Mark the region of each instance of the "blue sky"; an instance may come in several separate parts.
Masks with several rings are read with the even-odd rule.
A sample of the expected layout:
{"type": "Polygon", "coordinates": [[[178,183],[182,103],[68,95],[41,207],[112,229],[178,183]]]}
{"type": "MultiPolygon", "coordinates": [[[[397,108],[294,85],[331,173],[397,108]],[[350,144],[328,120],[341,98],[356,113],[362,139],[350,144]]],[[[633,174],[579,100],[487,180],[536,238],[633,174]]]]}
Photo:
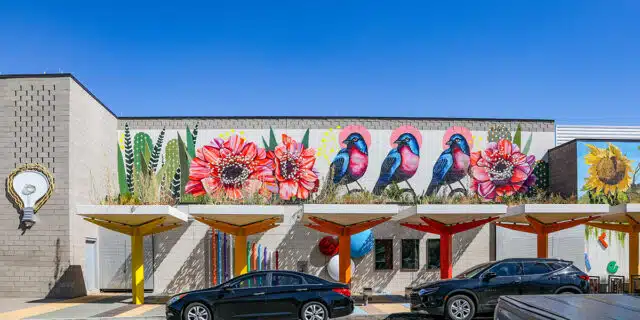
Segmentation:
{"type": "Polygon", "coordinates": [[[0,5],[0,73],[71,72],[119,116],[139,116],[292,115],[482,117],[556,119],[559,123],[635,125],[640,124],[640,2],[632,0],[606,1],[579,0],[495,1],[211,1],[198,4],[170,1],[137,2],[113,1],[101,5],[88,1],[3,1],[0,5]]]}

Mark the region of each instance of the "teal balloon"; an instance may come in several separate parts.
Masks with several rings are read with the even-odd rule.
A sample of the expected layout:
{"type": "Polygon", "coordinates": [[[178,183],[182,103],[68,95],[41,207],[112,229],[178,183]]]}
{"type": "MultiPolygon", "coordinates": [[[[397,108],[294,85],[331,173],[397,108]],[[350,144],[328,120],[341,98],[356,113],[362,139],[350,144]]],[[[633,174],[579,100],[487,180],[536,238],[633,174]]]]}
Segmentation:
{"type": "Polygon", "coordinates": [[[371,230],[369,229],[351,236],[351,243],[350,248],[352,258],[358,258],[362,257],[368,253],[373,249],[374,243],[373,234],[371,230]]]}

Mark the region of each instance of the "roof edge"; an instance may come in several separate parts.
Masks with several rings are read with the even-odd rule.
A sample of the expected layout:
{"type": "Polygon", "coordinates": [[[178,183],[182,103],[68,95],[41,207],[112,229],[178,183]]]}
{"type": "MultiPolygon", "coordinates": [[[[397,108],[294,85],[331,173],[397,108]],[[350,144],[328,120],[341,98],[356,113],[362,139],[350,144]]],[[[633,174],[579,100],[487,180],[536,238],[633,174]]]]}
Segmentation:
{"type": "Polygon", "coordinates": [[[15,79],[38,78],[69,78],[73,80],[77,84],[86,92],[107,111],[117,119],[120,118],[108,107],[81,82],[71,73],[51,73],[49,74],[12,74],[0,75],[0,79],[15,79]]]}

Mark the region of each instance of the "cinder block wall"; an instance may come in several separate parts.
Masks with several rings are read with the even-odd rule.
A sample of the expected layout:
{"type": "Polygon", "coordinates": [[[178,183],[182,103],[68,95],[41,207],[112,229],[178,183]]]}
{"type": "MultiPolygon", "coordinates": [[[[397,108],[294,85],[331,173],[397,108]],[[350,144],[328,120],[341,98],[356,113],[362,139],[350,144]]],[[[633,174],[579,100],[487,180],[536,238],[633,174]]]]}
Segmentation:
{"type": "MultiPolygon", "coordinates": [[[[71,82],[70,78],[14,78],[12,79],[0,79],[0,127],[2,134],[0,142],[3,155],[0,159],[0,175],[5,179],[14,168],[26,163],[39,163],[48,167],[55,179],[55,190],[52,196],[37,214],[39,221],[31,229],[24,232],[18,228],[20,222],[18,212],[5,196],[0,197],[0,275],[0,296],[8,297],[23,296],[72,296],[79,293],[74,287],[70,260],[69,199],[69,94],[71,82]]],[[[2,194],[6,195],[6,184],[2,183],[2,194]]]]}
{"type": "MultiPolygon", "coordinates": [[[[92,171],[100,178],[105,169],[116,166],[113,161],[116,141],[116,119],[70,75],[16,76],[0,76],[0,147],[2,154],[0,161],[0,175],[4,179],[18,166],[28,163],[38,163],[47,167],[54,176],[55,189],[51,198],[37,213],[38,220],[34,227],[23,232],[19,228],[19,211],[11,204],[6,196],[0,198],[0,297],[72,297],[82,295],[86,292],[81,269],[84,261],[83,243],[84,235],[94,235],[96,230],[79,223],[71,214],[78,203],[87,203],[93,185],[102,195],[104,182],[100,180],[90,183],[92,171]],[[97,154],[105,152],[101,160],[97,154]]],[[[2,194],[6,195],[6,183],[2,183],[2,194]]]]}
{"type": "Polygon", "coordinates": [[[577,167],[577,146],[576,141],[571,141],[550,150],[548,154],[549,159],[550,187],[551,192],[565,196],[577,195],[577,167]]]}

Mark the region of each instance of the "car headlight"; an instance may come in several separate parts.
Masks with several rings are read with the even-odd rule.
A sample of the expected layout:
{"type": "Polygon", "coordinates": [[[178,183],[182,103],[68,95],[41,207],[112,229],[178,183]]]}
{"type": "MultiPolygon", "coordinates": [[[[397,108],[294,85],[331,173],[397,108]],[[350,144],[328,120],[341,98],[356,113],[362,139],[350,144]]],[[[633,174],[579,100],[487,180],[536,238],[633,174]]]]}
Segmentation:
{"type": "Polygon", "coordinates": [[[183,298],[186,294],[181,294],[172,297],[168,300],[167,305],[170,305],[174,303],[183,298]]]}
{"type": "Polygon", "coordinates": [[[418,293],[421,296],[428,294],[430,294],[435,292],[440,288],[438,287],[430,287],[428,288],[420,289],[418,293]]]}

